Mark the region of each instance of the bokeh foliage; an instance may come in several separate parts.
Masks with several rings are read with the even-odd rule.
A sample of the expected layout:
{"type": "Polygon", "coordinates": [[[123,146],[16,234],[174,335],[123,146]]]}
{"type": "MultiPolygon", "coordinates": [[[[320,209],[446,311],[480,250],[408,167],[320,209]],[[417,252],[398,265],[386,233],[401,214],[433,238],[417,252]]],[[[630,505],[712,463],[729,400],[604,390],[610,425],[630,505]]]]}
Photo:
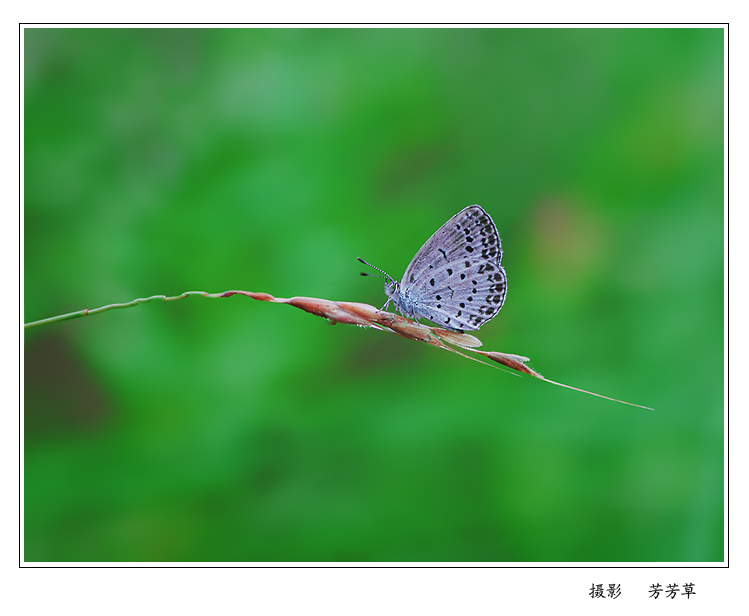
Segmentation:
{"type": "Polygon", "coordinates": [[[478,202],[492,215],[500,231],[509,283],[507,302],[497,318],[478,332],[486,348],[531,356],[533,368],[552,379],[656,408],[650,413],[504,373],[388,334],[327,323],[291,308],[235,298],[153,304],[28,331],[25,336],[24,547],[27,561],[723,561],[723,31],[719,29],[28,29],[24,31],[24,312],[25,321],[155,294],[238,289],[382,304],[381,282],[358,276],[360,255],[398,277],[425,239],[462,207],[478,202]]]}

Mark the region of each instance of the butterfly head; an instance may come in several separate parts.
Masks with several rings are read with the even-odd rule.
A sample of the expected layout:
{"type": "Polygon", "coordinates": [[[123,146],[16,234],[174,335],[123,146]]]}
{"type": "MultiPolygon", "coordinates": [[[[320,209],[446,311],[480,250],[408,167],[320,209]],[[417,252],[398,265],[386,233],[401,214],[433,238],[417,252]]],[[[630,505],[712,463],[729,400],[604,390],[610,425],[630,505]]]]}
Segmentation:
{"type": "Polygon", "coordinates": [[[360,258],[358,258],[359,261],[380,272],[379,275],[361,272],[361,276],[370,276],[381,277],[386,279],[384,290],[388,300],[383,308],[384,311],[391,300],[395,302],[397,307],[399,305],[400,289],[399,283],[392,278],[392,277],[382,270],[372,265],[360,258]]]}
{"type": "Polygon", "coordinates": [[[395,302],[400,293],[400,284],[392,279],[384,283],[384,291],[387,297],[395,302]]]}

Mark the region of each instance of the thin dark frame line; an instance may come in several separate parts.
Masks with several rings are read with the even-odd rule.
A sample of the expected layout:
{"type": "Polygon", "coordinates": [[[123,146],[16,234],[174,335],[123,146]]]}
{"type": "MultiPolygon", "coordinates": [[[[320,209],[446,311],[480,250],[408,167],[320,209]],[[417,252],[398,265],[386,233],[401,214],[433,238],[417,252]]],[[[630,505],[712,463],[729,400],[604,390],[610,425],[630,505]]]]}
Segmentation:
{"type": "MultiPolygon", "coordinates": [[[[437,566],[386,566],[380,567],[372,565],[354,566],[337,565],[327,566],[306,566],[302,565],[273,567],[258,565],[219,566],[203,565],[190,566],[180,565],[167,565],[162,567],[151,565],[139,565],[130,567],[123,565],[23,565],[21,527],[21,480],[21,424],[23,417],[20,401],[22,388],[20,368],[24,337],[22,328],[19,337],[19,488],[18,518],[19,530],[19,568],[36,568],[141,569],[148,568],[157,569],[174,568],[195,569],[202,568],[213,569],[217,568],[266,569],[270,568],[317,569],[468,569],[729,569],[730,550],[726,549],[723,563],[715,566],[698,565],[670,566],[614,566],[610,565],[594,566],[529,566],[525,567],[508,565],[496,566],[459,566],[455,565],[437,566]]],[[[644,22],[640,23],[594,22],[507,22],[456,22],[372,22],[260,22],[252,25],[322,25],[328,23],[336,25],[574,25],[578,23],[584,25],[723,25],[728,36],[730,22],[644,22]]],[[[22,176],[21,153],[23,141],[23,130],[21,114],[23,40],[22,31],[27,25],[121,25],[111,22],[19,22],[18,99],[19,105],[19,224],[24,210],[21,196],[22,176]]],[[[730,96],[730,64],[729,39],[725,40],[725,87],[725,123],[726,155],[724,159],[725,185],[724,203],[726,212],[726,228],[729,224],[728,192],[730,194],[730,168],[727,163],[730,149],[730,96]]],[[[21,225],[19,225],[19,321],[23,324],[21,288],[23,277],[21,266],[21,225]]],[[[725,487],[730,486],[730,439],[726,437],[725,487]]],[[[727,545],[730,525],[730,491],[726,489],[726,524],[724,540],[727,545]]],[[[136,24],[121,24],[126,25],[200,25],[199,22],[143,22],[136,24]]],[[[725,395],[726,413],[726,435],[730,430],[730,411],[727,407],[731,380],[727,378],[725,395]]],[[[726,308],[726,321],[723,331],[728,332],[730,318],[730,300],[726,308]]],[[[730,279],[730,261],[726,258],[726,281],[730,279]]],[[[726,365],[729,352],[730,339],[726,335],[726,365]]],[[[202,25],[225,25],[226,22],[210,22],[202,25]]],[[[726,299],[730,298],[730,289],[726,283],[726,299]]],[[[729,251],[729,239],[726,233],[726,250],[729,251]]]]}

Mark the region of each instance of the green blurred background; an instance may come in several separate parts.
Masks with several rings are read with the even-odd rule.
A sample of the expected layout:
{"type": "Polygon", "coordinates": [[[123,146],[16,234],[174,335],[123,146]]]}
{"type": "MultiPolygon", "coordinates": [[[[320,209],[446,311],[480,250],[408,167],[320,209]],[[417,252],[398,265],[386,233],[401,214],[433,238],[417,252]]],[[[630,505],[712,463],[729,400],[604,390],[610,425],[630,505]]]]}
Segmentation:
{"type": "Polygon", "coordinates": [[[28,29],[24,31],[24,317],[26,321],[156,294],[238,289],[383,304],[382,281],[360,277],[359,255],[398,277],[426,238],[461,208],[478,202],[494,217],[502,239],[510,292],[499,316],[479,331],[486,349],[529,355],[533,367],[549,378],[655,408],[653,413],[512,375],[385,333],[328,323],[290,307],[241,298],[156,303],[32,330],[25,334],[24,545],[26,561],[723,561],[723,538],[723,31],[719,29],[28,29]]]}

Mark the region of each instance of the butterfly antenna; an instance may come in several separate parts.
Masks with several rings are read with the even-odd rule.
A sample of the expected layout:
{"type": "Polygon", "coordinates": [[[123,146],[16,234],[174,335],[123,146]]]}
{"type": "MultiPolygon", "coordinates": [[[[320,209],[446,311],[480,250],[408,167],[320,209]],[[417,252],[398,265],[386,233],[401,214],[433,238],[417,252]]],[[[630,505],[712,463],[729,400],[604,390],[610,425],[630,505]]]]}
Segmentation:
{"type": "Polygon", "coordinates": [[[380,277],[384,277],[394,283],[394,279],[382,270],[358,257],[358,260],[362,263],[380,272],[383,276],[362,272],[359,274],[363,276],[380,277]]]}

